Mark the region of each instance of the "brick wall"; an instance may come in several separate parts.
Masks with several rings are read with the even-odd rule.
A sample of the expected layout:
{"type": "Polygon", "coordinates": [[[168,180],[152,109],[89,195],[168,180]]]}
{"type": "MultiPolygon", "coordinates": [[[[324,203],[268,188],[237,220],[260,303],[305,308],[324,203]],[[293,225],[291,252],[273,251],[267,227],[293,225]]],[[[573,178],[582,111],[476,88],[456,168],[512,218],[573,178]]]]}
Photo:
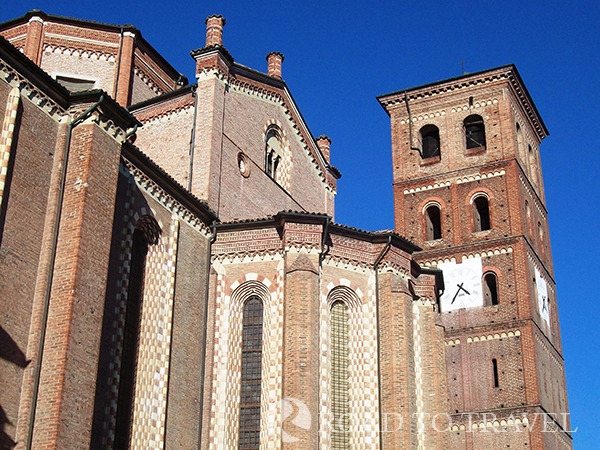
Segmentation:
{"type": "MultiPolygon", "coordinates": [[[[0,287],[0,319],[2,356],[0,360],[0,384],[2,388],[0,407],[4,410],[8,422],[3,431],[14,440],[18,419],[20,401],[27,402],[21,395],[31,393],[29,386],[22,387],[23,380],[31,373],[25,367],[32,367],[31,359],[36,354],[33,350],[37,345],[35,329],[30,329],[36,289],[35,281],[38,277],[43,235],[47,219],[46,214],[49,198],[49,191],[55,158],[55,152],[63,150],[56,147],[59,125],[26,98],[21,98],[14,134],[3,198],[0,207],[0,287]],[[39,135],[47,135],[49,139],[40,141],[39,135]]],[[[10,87],[0,81],[0,111],[4,112],[10,87]]]]}
{"type": "Polygon", "coordinates": [[[177,261],[176,285],[173,315],[172,348],[171,352],[169,384],[169,406],[167,413],[165,448],[199,448],[199,436],[201,423],[202,389],[205,377],[210,371],[204,369],[204,357],[206,346],[206,312],[208,273],[208,238],[184,223],[180,227],[177,261]]]}
{"type": "Polygon", "coordinates": [[[102,310],[102,300],[105,296],[106,279],[120,146],[95,125],[85,124],[74,129],[65,192],[65,196],[48,319],[44,359],[42,364],[39,397],[37,405],[34,444],[37,448],[76,447],[89,445],[91,430],[96,373],[88,369],[97,364],[102,310]]]}

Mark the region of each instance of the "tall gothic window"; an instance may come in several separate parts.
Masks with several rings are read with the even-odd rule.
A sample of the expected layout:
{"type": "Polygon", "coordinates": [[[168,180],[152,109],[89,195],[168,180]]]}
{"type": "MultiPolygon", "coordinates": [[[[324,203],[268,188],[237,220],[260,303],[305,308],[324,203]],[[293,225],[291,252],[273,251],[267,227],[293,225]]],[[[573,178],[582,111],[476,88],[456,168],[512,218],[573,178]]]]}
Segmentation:
{"type": "Polygon", "coordinates": [[[145,268],[148,249],[148,243],[144,234],[140,229],[136,229],[133,235],[129,280],[124,329],[123,346],[121,361],[120,376],[117,410],[114,448],[118,450],[128,449],[131,435],[131,426],[133,410],[133,401],[136,371],[137,350],[139,337],[141,310],[143,297],[145,268]]]}
{"type": "Polygon", "coordinates": [[[344,450],[349,448],[349,424],[348,417],[349,409],[348,386],[348,320],[346,307],[344,303],[340,301],[335,301],[331,308],[331,409],[333,417],[333,426],[331,438],[331,448],[334,450],[344,450]]]}
{"type": "Polygon", "coordinates": [[[242,345],[241,370],[241,386],[239,430],[239,449],[258,449],[260,444],[260,423],[262,344],[263,318],[263,304],[259,297],[251,296],[244,305],[243,314],[242,345]]]}

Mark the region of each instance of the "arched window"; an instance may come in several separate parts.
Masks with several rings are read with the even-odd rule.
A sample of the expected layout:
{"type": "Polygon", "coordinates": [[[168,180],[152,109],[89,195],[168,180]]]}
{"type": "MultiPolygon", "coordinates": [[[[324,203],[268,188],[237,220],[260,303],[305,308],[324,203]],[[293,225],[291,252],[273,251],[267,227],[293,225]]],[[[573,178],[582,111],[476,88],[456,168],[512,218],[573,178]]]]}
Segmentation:
{"type": "Polygon", "coordinates": [[[485,148],[486,144],[485,129],[484,122],[482,117],[478,115],[471,115],[464,119],[463,125],[466,137],[466,148],[469,149],[483,147],[485,148]]]}
{"type": "Polygon", "coordinates": [[[114,449],[128,449],[131,435],[131,425],[133,410],[133,401],[136,371],[137,352],[140,329],[141,310],[143,298],[145,266],[148,249],[148,242],[144,233],[141,229],[136,229],[133,234],[133,238],[125,318],[122,355],[121,360],[119,390],[117,408],[114,449]]]}
{"type": "Polygon", "coordinates": [[[260,444],[260,423],[262,348],[263,314],[263,305],[261,299],[257,296],[251,296],[244,305],[243,312],[241,370],[240,408],[239,425],[239,449],[258,449],[260,444]]]}
{"type": "Polygon", "coordinates": [[[480,195],[473,200],[474,224],[474,231],[476,232],[488,230],[491,228],[490,221],[489,205],[487,197],[480,195]]]}
{"type": "Polygon", "coordinates": [[[426,233],[426,240],[432,240],[441,239],[442,235],[441,224],[441,216],[440,209],[438,205],[430,205],[425,211],[426,233]]]}
{"type": "Polygon", "coordinates": [[[279,132],[276,128],[271,128],[267,131],[266,138],[265,163],[265,172],[272,178],[278,182],[278,170],[282,157],[282,144],[279,132]]]}
{"type": "Polygon", "coordinates": [[[440,144],[439,129],[434,125],[426,125],[421,128],[420,132],[422,144],[422,158],[427,158],[441,155],[440,154],[440,144]]]}
{"type": "Polygon", "coordinates": [[[484,303],[486,306],[497,305],[499,304],[498,298],[497,277],[493,272],[489,272],[484,275],[483,280],[483,289],[484,303]]]}
{"type": "Polygon", "coordinates": [[[331,307],[331,408],[333,423],[331,438],[331,448],[334,450],[344,450],[349,448],[349,423],[348,419],[349,413],[348,362],[348,316],[346,306],[342,301],[335,301],[331,307]]]}

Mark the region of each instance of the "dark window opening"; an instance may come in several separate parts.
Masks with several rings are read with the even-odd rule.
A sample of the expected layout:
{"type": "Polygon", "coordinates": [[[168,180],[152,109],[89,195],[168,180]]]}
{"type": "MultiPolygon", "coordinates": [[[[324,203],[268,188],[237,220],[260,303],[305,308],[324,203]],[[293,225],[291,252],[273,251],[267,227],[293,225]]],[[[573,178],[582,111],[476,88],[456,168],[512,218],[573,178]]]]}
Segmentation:
{"type": "Polygon", "coordinates": [[[499,387],[498,366],[496,358],[492,359],[493,379],[494,387],[497,388],[499,387]]]}
{"type": "Polygon", "coordinates": [[[440,154],[440,144],[439,129],[434,125],[427,125],[420,129],[422,145],[422,158],[427,158],[441,155],[440,154]]]}
{"type": "Polygon", "coordinates": [[[495,274],[490,272],[484,275],[483,284],[484,301],[485,305],[498,305],[498,300],[497,279],[495,274]]]}
{"type": "Polygon", "coordinates": [[[442,235],[441,224],[441,217],[440,208],[435,205],[430,205],[426,210],[426,240],[432,240],[441,239],[442,235]]]}
{"type": "Polygon", "coordinates": [[[482,196],[478,196],[474,201],[474,231],[476,232],[488,230],[491,228],[490,223],[489,205],[487,197],[482,196]]]}
{"type": "Polygon", "coordinates": [[[263,303],[257,296],[253,296],[245,303],[243,312],[242,339],[241,374],[240,408],[239,427],[239,449],[258,449],[260,444],[261,377],[262,359],[263,303]]]}
{"type": "Polygon", "coordinates": [[[148,248],[148,243],[142,231],[138,229],[133,234],[128,292],[126,308],[122,356],[121,360],[120,377],[116,421],[114,448],[118,450],[128,449],[131,435],[131,426],[133,410],[133,399],[136,371],[138,341],[140,326],[141,309],[143,298],[145,265],[148,248]]]}
{"type": "Polygon", "coordinates": [[[466,148],[468,149],[481,147],[485,147],[486,145],[485,129],[484,122],[482,117],[478,115],[472,115],[467,117],[464,121],[464,126],[466,138],[466,148]]]}

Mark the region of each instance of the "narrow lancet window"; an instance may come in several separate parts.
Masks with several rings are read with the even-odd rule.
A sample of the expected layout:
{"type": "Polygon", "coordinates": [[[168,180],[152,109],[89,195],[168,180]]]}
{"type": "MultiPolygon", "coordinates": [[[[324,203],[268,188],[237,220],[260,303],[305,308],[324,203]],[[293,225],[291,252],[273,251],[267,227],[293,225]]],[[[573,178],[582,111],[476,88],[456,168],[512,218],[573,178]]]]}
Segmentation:
{"type": "Polygon", "coordinates": [[[251,296],[244,305],[243,314],[242,343],[241,369],[240,413],[239,424],[239,449],[258,449],[260,445],[260,420],[261,386],[262,350],[263,310],[262,301],[256,296],[251,296]]]}
{"type": "Polygon", "coordinates": [[[331,448],[335,450],[349,449],[349,421],[348,370],[348,319],[346,307],[344,303],[340,301],[335,301],[331,308],[331,407],[333,418],[331,441],[331,448]]]}

